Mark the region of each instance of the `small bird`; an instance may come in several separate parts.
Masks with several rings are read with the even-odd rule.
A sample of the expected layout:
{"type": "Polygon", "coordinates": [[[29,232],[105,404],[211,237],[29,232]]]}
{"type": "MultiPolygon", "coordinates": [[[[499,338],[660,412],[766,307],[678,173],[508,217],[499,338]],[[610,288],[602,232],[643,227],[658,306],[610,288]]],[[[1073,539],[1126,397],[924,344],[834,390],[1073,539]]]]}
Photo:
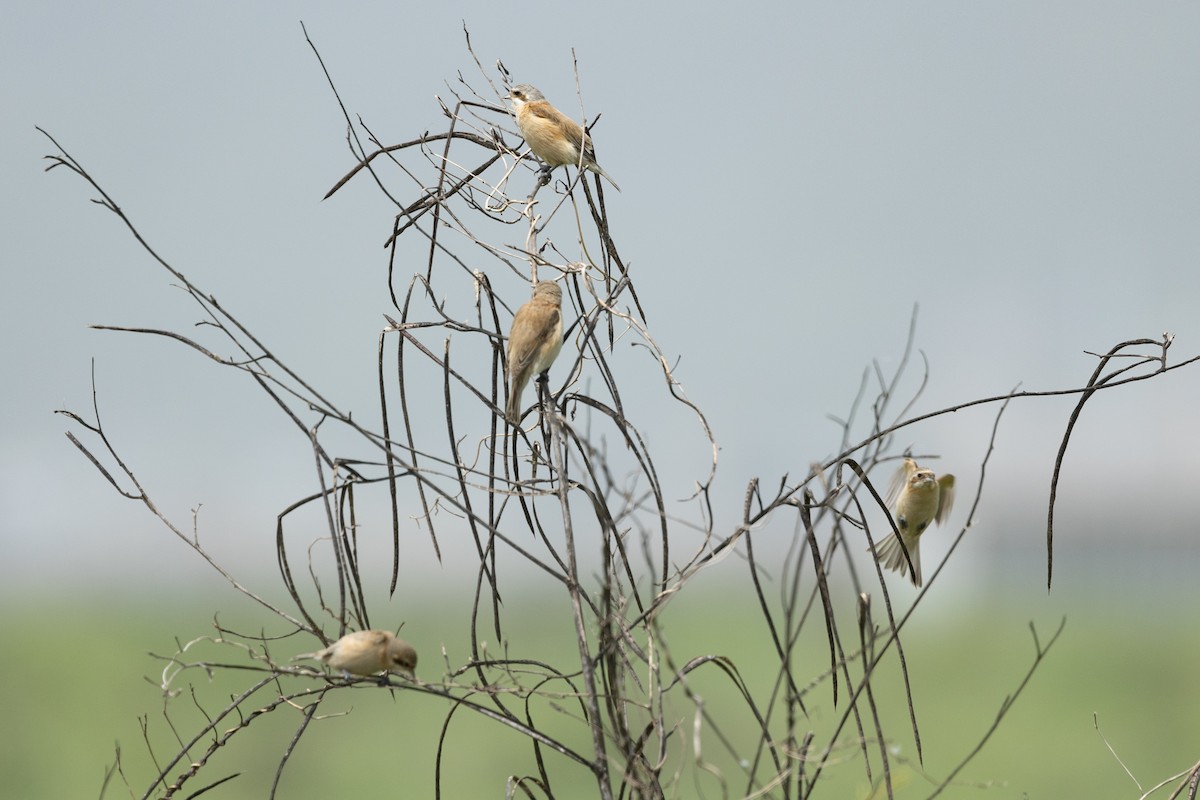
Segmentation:
{"type": "Polygon", "coordinates": [[[540,281],[534,288],[532,298],[517,311],[511,327],[507,353],[507,364],[510,378],[506,417],[512,425],[518,426],[521,418],[520,397],[531,377],[547,372],[561,350],[563,342],[562,299],[561,289],[554,281],[540,281]]]}
{"type": "Polygon", "coordinates": [[[605,177],[618,192],[621,188],[597,163],[592,142],[580,125],[550,104],[540,90],[529,84],[520,84],[511,89],[507,98],[512,100],[516,120],[522,135],[533,154],[545,163],[544,171],[548,174],[555,167],[567,165],[579,166],[605,177]]]}
{"type": "MultiPolygon", "coordinates": [[[[887,505],[894,509],[894,519],[912,563],[913,571],[911,579],[917,588],[922,585],[919,539],[921,535],[934,520],[941,524],[948,518],[953,504],[955,479],[950,473],[937,477],[931,469],[921,469],[913,459],[907,457],[893,478],[886,500],[887,505]]],[[[875,547],[876,558],[885,568],[899,571],[903,577],[908,571],[908,563],[896,533],[891,533],[875,547]]]]}
{"type": "Polygon", "coordinates": [[[319,651],[295,656],[292,660],[309,659],[319,660],[348,678],[350,674],[362,676],[370,676],[381,672],[394,670],[412,676],[418,659],[415,649],[407,642],[384,630],[364,630],[347,634],[331,645],[319,651]]]}

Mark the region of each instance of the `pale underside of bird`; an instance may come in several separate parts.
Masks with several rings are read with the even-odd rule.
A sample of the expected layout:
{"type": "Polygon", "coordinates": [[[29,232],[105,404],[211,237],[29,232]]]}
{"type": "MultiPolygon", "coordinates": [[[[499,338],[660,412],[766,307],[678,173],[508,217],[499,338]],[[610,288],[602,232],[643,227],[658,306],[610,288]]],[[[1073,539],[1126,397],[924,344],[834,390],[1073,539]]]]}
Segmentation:
{"type": "Polygon", "coordinates": [[[417,663],[417,651],[408,643],[386,630],[364,630],[347,634],[329,646],[319,651],[294,656],[292,660],[311,659],[319,660],[335,671],[347,677],[351,675],[368,676],[391,671],[412,675],[417,663]]]}
{"type": "Polygon", "coordinates": [[[594,147],[590,137],[579,124],[548,102],[540,90],[529,84],[520,84],[511,89],[508,97],[513,103],[514,114],[521,133],[532,153],[544,163],[546,173],[559,166],[574,166],[589,170],[604,177],[616,190],[621,189],[607,172],[600,167],[596,160],[594,147]]]}
{"type": "Polygon", "coordinates": [[[949,474],[937,476],[933,470],[920,468],[913,459],[907,457],[892,480],[885,502],[893,511],[893,518],[904,544],[893,532],[876,545],[875,554],[882,567],[897,571],[903,576],[909,575],[909,559],[912,567],[911,578],[914,585],[920,587],[922,582],[919,542],[921,536],[933,522],[944,524],[953,506],[955,478],[949,474]],[[905,558],[904,547],[908,552],[908,559],[905,558]]]}

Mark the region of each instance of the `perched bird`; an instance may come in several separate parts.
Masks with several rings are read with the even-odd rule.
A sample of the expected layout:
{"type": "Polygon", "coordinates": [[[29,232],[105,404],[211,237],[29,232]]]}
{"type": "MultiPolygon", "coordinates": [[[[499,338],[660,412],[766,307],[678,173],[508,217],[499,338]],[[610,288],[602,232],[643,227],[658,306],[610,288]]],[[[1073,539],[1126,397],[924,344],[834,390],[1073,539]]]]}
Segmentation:
{"type": "Polygon", "coordinates": [[[507,363],[509,374],[509,393],[505,416],[513,426],[519,425],[521,417],[520,397],[530,378],[547,372],[559,353],[563,344],[562,297],[561,288],[552,281],[540,281],[534,288],[532,298],[517,311],[511,327],[507,355],[507,363]]]}
{"type": "Polygon", "coordinates": [[[549,103],[541,91],[529,84],[520,84],[511,89],[507,99],[512,100],[516,120],[522,135],[533,154],[543,161],[547,173],[555,167],[567,165],[579,166],[603,176],[620,192],[619,185],[597,164],[592,142],[581,126],[549,103]]]}
{"type": "MultiPolygon", "coordinates": [[[[895,522],[912,563],[913,571],[911,578],[914,585],[918,587],[922,585],[919,539],[921,535],[934,520],[941,524],[949,517],[953,502],[955,478],[949,474],[938,477],[931,469],[921,469],[913,459],[907,457],[891,482],[886,501],[894,510],[895,522]]],[[[908,571],[908,563],[896,533],[891,533],[875,547],[876,558],[885,568],[899,571],[903,577],[908,571]]]]}
{"type": "Polygon", "coordinates": [[[292,660],[309,659],[320,660],[334,670],[340,672],[347,678],[350,674],[368,676],[387,671],[398,671],[411,676],[417,664],[418,657],[414,647],[385,630],[364,630],[347,634],[331,645],[319,651],[295,656],[292,660]]]}

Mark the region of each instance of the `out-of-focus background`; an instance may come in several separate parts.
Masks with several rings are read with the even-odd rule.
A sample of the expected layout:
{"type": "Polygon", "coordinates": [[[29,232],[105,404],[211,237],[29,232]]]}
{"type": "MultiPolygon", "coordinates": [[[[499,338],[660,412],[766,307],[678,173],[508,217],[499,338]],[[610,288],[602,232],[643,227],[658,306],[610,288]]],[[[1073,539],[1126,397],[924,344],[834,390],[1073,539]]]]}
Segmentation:
{"type": "MultiPolygon", "coordinates": [[[[162,703],[141,678],[162,668],[146,655],[207,632],[214,611],[256,630],[264,620],[141,508],[120,498],[65,438],[60,408],[90,412],[93,372],[104,426],[166,514],[198,531],[241,578],[281,599],[273,554],[275,515],[314,487],[310,445],[243,379],[170,342],[90,330],[92,322],[188,330],[197,311],[84,186],[61,169],[44,175],[47,130],[91,171],[163,257],[222,302],[312,383],[364,419],[374,412],[376,341],[388,308],[384,243],[394,212],[365,179],[320,200],[352,164],[341,114],[299,24],[302,19],[350,110],[389,144],[445,126],[436,100],[459,73],[482,88],[462,30],[489,71],[497,59],[574,117],[603,115],[594,132],[601,161],[625,191],[606,195],[611,222],[658,340],[690,398],[705,410],[721,448],[714,516],[733,525],[749,478],[771,484],[837,452],[844,418],[872,361],[894,370],[913,312],[931,376],[913,414],[1009,391],[1081,387],[1102,351],[1125,339],[1175,333],[1174,360],[1199,353],[1200,205],[1200,9],[1193,4],[1057,3],[850,5],[707,4],[681,11],[624,2],[586,11],[473,2],[452,12],[387,4],[175,7],[147,2],[112,7],[19,3],[6,8],[0,28],[4,264],[0,574],[10,678],[0,690],[22,733],[0,758],[16,797],[93,793],[117,739],[126,758],[144,757],[136,720],[162,703]]],[[[1055,797],[1136,791],[1094,729],[1092,715],[1144,787],[1196,762],[1200,742],[1186,723],[1200,708],[1196,578],[1199,371],[1186,369],[1093,398],[1076,428],[1059,489],[1053,592],[1045,591],[1045,511],[1053,459],[1074,397],[1017,402],[1004,414],[974,525],[913,624],[910,647],[930,775],[943,777],[1013,689],[1033,655],[1028,621],[1046,635],[1067,615],[1067,629],[963,784],[998,783],[1003,796],[1055,797]]],[[[390,702],[355,702],[357,715],[380,714],[381,736],[329,733],[329,747],[386,760],[428,795],[428,738],[444,711],[426,698],[401,697],[402,725],[390,702]]],[[[419,539],[394,611],[433,654],[459,632],[454,553],[440,574],[419,539]]],[[[957,472],[964,497],[973,493],[997,408],[964,410],[903,431],[896,445],[942,455],[935,468],[957,472]]],[[[707,454],[688,418],[639,419],[675,500],[707,472],[707,454]]],[[[681,647],[734,654],[760,638],[694,601],[672,609],[681,647]]],[[[750,605],[737,580],[713,580],[711,602],[724,616],[750,605]]],[[[927,564],[938,563],[951,536],[936,529],[923,546],[927,564]]],[[[314,759],[308,785],[340,774],[314,759]]],[[[513,640],[534,641],[545,626],[532,625],[513,640]]],[[[510,597],[516,610],[545,599],[510,597]]],[[[911,797],[928,785],[913,771],[911,797]]]]}

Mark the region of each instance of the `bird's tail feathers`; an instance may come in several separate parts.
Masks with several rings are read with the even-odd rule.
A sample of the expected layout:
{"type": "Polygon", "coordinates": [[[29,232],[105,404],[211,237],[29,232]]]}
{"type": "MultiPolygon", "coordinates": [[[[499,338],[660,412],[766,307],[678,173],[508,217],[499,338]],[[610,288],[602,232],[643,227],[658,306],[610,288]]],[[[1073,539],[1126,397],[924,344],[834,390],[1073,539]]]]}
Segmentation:
{"type": "Polygon", "coordinates": [[[520,426],[521,416],[520,398],[521,392],[514,387],[510,392],[506,406],[505,416],[510,424],[515,427],[520,426]]]}
{"type": "MultiPolygon", "coordinates": [[[[886,569],[898,571],[903,576],[908,575],[908,561],[905,557],[900,541],[896,534],[892,533],[876,545],[875,552],[876,558],[886,569]]],[[[918,543],[914,541],[908,548],[908,552],[913,568],[912,581],[915,586],[921,586],[921,567],[918,543]]]]}
{"type": "Polygon", "coordinates": [[[595,171],[602,176],[619,192],[621,191],[619,186],[611,177],[607,172],[597,165],[595,165],[595,171]]]}

